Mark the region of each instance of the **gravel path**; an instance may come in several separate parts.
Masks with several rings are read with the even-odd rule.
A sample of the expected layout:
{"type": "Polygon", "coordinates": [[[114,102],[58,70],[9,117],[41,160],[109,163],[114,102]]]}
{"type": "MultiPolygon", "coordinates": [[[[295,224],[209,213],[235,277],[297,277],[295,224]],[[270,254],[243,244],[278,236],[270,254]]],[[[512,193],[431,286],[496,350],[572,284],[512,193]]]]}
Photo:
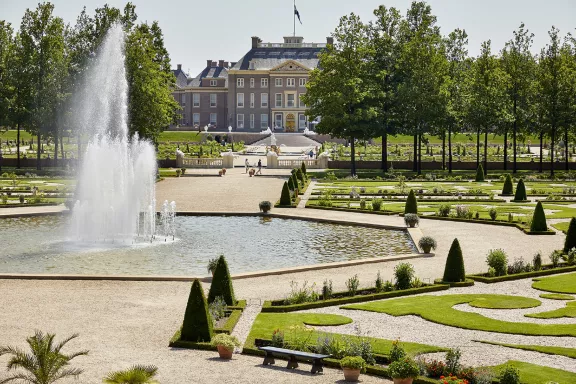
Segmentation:
{"type": "Polygon", "coordinates": [[[252,327],[253,323],[257,316],[260,312],[262,308],[262,303],[255,304],[250,301],[244,310],[240,319],[233,330],[232,335],[237,337],[240,342],[242,346],[236,349],[237,354],[242,352],[242,348],[249,334],[252,327]]]}

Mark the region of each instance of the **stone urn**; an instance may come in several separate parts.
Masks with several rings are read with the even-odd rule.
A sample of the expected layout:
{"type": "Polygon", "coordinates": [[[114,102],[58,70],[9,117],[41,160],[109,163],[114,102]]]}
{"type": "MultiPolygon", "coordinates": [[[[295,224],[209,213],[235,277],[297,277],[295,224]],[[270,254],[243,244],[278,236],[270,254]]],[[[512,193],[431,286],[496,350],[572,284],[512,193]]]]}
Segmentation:
{"type": "Polygon", "coordinates": [[[344,367],[343,369],[345,381],[352,382],[357,382],[359,378],[361,369],[356,369],[348,368],[344,367]]]}
{"type": "Polygon", "coordinates": [[[233,354],[233,350],[227,349],[226,347],[218,345],[217,348],[219,355],[221,359],[231,359],[233,354]]]}
{"type": "Polygon", "coordinates": [[[393,378],[393,380],[394,384],[412,384],[414,379],[412,378],[393,378]]]}

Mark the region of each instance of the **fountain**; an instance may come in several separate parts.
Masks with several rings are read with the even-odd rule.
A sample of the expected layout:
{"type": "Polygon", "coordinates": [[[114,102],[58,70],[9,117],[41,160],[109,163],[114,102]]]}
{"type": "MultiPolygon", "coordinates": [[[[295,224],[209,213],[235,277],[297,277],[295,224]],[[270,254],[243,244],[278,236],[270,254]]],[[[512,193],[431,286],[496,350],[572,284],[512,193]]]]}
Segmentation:
{"type": "MultiPolygon", "coordinates": [[[[155,149],[151,143],[145,140],[140,140],[137,135],[129,138],[128,121],[128,84],[126,78],[124,47],[125,43],[125,35],[120,24],[111,27],[88,72],[74,109],[77,123],[85,136],[90,138],[84,153],[78,175],[76,199],[72,214],[71,235],[73,240],[87,242],[105,242],[119,239],[129,241],[135,238],[154,239],[156,232],[155,178],[157,169],[155,149]]],[[[160,226],[174,237],[173,224],[165,222],[170,218],[174,221],[175,205],[166,203],[165,221],[160,226]]]]}

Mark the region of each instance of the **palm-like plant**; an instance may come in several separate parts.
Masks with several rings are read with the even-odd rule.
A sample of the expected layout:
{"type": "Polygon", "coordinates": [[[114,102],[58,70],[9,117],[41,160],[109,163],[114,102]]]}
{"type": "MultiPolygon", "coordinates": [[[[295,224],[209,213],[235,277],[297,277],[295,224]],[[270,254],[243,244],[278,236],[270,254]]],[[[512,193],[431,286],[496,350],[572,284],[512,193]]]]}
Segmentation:
{"type": "Polygon", "coordinates": [[[49,333],[45,334],[40,331],[36,331],[34,336],[28,337],[27,342],[31,351],[27,352],[19,348],[10,346],[0,347],[0,356],[7,355],[11,355],[7,365],[8,371],[20,369],[24,370],[24,372],[17,372],[4,379],[0,379],[0,384],[16,381],[33,384],[51,384],[63,378],[70,377],[77,377],[84,371],[77,368],[69,368],[70,361],[76,357],[80,356],[87,355],[89,351],[82,351],[70,354],[63,354],[61,351],[66,344],[79,336],[76,333],[57,344],[54,341],[55,335],[49,333]]]}
{"type": "Polygon", "coordinates": [[[130,368],[126,370],[113,372],[108,374],[108,376],[104,378],[103,382],[107,384],[158,384],[159,381],[153,380],[157,372],[157,367],[152,365],[146,366],[139,365],[135,365],[130,368]]]}

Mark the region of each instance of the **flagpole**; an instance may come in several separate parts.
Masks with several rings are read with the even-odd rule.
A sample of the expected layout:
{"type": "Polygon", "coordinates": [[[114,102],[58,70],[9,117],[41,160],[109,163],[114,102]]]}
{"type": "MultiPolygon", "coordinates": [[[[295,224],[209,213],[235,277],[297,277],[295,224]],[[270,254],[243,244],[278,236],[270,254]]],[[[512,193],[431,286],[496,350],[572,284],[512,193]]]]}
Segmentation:
{"type": "Polygon", "coordinates": [[[293,17],[293,37],[297,36],[295,34],[295,23],[296,11],[295,0],[294,0],[294,4],[293,17]]]}

